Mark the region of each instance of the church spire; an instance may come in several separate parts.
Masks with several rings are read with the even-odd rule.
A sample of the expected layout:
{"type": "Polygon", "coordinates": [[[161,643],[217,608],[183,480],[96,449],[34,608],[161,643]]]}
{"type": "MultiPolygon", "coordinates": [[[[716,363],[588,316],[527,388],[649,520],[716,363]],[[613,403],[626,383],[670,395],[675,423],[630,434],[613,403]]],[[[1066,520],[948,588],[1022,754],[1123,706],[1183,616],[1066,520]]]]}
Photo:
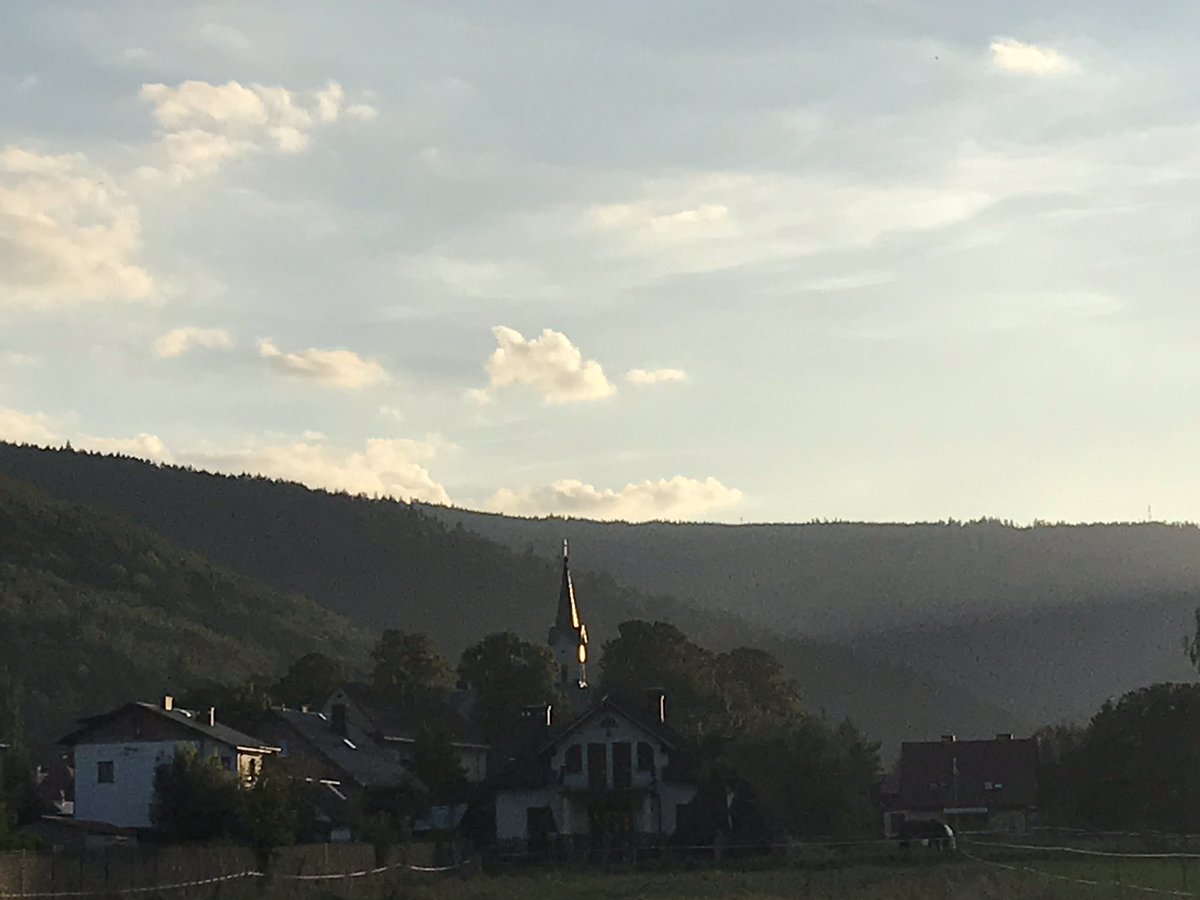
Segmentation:
{"type": "Polygon", "coordinates": [[[562,576],[555,625],[559,632],[578,631],[581,623],[575,598],[569,567],[569,551],[568,542],[564,538],[563,545],[563,555],[562,576]]]}
{"type": "Polygon", "coordinates": [[[582,623],[575,597],[569,566],[569,546],[564,538],[563,549],[562,576],[554,626],[550,628],[548,642],[553,653],[559,670],[560,687],[569,698],[572,689],[586,689],[586,668],[588,639],[586,626],[582,623]]]}

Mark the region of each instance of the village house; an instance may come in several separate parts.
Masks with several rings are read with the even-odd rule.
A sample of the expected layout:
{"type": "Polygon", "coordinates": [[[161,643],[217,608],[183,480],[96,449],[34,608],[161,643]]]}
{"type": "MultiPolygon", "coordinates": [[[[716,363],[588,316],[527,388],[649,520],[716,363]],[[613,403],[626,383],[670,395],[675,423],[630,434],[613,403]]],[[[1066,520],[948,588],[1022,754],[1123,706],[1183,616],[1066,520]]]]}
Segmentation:
{"type": "Polygon", "coordinates": [[[124,828],[150,828],[155,775],[158,766],[170,762],[181,748],[193,747],[202,758],[213,758],[245,784],[253,784],[261,771],[264,759],[278,748],[217,722],[214,709],[195,711],[176,708],[170,695],[158,703],[130,702],[110,712],[80,720],[80,727],[59,742],[73,749],[75,777],[74,794],[74,814],[76,821],[101,823],[124,828]]]}
{"type": "Polygon", "coordinates": [[[636,713],[607,696],[563,726],[555,728],[550,706],[527,710],[528,748],[496,782],[495,807],[496,836],[499,843],[537,851],[556,845],[576,849],[661,843],[675,834],[679,810],[694,798],[697,788],[690,774],[685,742],[665,721],[665,696],[652,691],[645,711],[636,713]]]}
{"type": "Polygon", "coordinates": [[[470,699],[457,692],[444,702],[406,707],[383,692],[365,684],[353,683],[338,687],[323,706],[322,713],[336,729],[355,729],[380,745],[400,765],[411,765],[415,743],[422,730],[430,729],[446,735],[458,758],[459,764],[469,783],[482,782],[487,776],[490,747],[460,710],[470,699]]]}
{"type": "Polygon", "coordinates": [[[954,734],[946,734],[939,741],[903,742],[894,793],[885,798],[884,829],[888,837],[896,837],[905,821],[939,820],[962,832],[976,830],[1022,832],[1029,827],[1036,809],[1038,749],[1035,738],[1019,739],[1007,733],[985,740],[957,740],[954,734]]]}
{"type": "Polygon", "coordinates": [[[294,781],[308,786],[305,796],[312,805],[322,841],[341,842],[352,840],[366,796],[373,791],[407,788],[415,795],[423,795],[426,787],[389,753],[375,743],[370,735],[343,717],[333,722],[321,712],[305,709],[271,708],[263,713],[254,725],[255,732],[278,749],[277,764],[294,781]]]}

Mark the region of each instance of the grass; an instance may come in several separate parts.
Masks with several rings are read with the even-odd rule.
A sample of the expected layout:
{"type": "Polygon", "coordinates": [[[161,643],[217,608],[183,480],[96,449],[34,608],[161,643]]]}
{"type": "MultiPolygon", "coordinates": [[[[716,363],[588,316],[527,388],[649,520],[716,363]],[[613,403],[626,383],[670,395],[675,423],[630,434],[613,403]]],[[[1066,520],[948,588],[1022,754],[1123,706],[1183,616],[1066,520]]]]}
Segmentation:
{"type": "MultiPolygon", "coordinates": [[[[792,868],[750,871],[715,869],[698,871],[605,873],[601,871],[529,871],[508,875],[480,875],[467,879],[411,880],[396,886],[394,897],[416,900],[578,900],[716,900],[795,900],[970,900],[1098,900],[1155,896],[1135,889],[1133,885],[1177,892],[1182,886],[1182,866],[1176,861],[1121,861],[1119,872],[1112,860],[1009,860],[1007,864],[1034,867],[1038,872],[1010,871],[961,858],[940,864],[869,865],[819,870],[792,868]],[[1056,879],[1051,875],[1102,882],[1096,887],[1056,879]]],[[[1189,877],[1200,889],[1200,869],[1198,865],[1189,877]]]]}

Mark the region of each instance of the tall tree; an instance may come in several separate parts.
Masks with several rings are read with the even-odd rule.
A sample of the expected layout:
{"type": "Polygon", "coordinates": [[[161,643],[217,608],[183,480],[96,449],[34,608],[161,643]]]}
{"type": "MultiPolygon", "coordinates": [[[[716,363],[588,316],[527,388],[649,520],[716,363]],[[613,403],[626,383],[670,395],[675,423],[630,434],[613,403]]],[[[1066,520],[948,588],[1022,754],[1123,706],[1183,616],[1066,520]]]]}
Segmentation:
{"type": "Polygon", "coordinates": [[[155,830],[168,842],[181,843],[212,840],[226,835],[236,824],[239,803],[237,781],[213,758],[202,758],[194,748],[186,747],[178,750],[171,761],[162,764],[156,769],[151,815],[155,830]]]}
{"type": "Polygon", "coordinates": [[[429,700],[447,691],[452,685],[452,671],[429,635],[389,629],[384,632],[371,652],[373,664],[372,680],[376,688],[388,692],[403,704],[418,704],[429,700]]]}
{"type": "Polygon", "coordinates": [[[510,631],[489,635],[463,652],[458,669],[459,676],[473,687],[477,695],[472,718],[492,743],[503,750],[512,750],[522,737],[521,713],[525,706],[556,702],[556,669],[553,656],[547,647],[523,641],[510,631]]]}
{"type": "Polygon", "coordinates": [[[278,703],[297,708],[303,705],[321,706],[347,678],[345,668],[342,663],[322,653],[310,652],[296,659],[272,689],[273,699],[278,703]]]}

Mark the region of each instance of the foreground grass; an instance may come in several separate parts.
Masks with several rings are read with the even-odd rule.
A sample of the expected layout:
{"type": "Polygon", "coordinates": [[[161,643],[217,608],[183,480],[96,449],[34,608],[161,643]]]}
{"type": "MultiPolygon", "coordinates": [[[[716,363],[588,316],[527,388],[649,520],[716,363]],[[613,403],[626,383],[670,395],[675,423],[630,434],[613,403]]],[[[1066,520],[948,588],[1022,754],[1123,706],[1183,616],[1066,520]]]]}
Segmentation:
{"type": "Polygon", "coordinates": [[[1122,872],[1123,886],[1112,881],[1112,866],[1097,868],[1086,863],[1058,862],[1036,868],[1051,874],[1104,882],[1101,886],[1075,884],[1026,871],[1007,871],[964,860],[935,865],[866,865],[843,869],[811,870],[792,868],[752,871],[708,870],[700,871],[605,873],[598,871],[545,871],[397,884],[394,897],[418,900],[582,900],[673,900],[717,898],[764,900],[807,898],[814,900],[1032,900],[1106,900],[1110,898],[1148,896],[1129,887],[1136,884],[1179,890],[1181,877],[1176,866],[1142,866],[1122,872]]]}

